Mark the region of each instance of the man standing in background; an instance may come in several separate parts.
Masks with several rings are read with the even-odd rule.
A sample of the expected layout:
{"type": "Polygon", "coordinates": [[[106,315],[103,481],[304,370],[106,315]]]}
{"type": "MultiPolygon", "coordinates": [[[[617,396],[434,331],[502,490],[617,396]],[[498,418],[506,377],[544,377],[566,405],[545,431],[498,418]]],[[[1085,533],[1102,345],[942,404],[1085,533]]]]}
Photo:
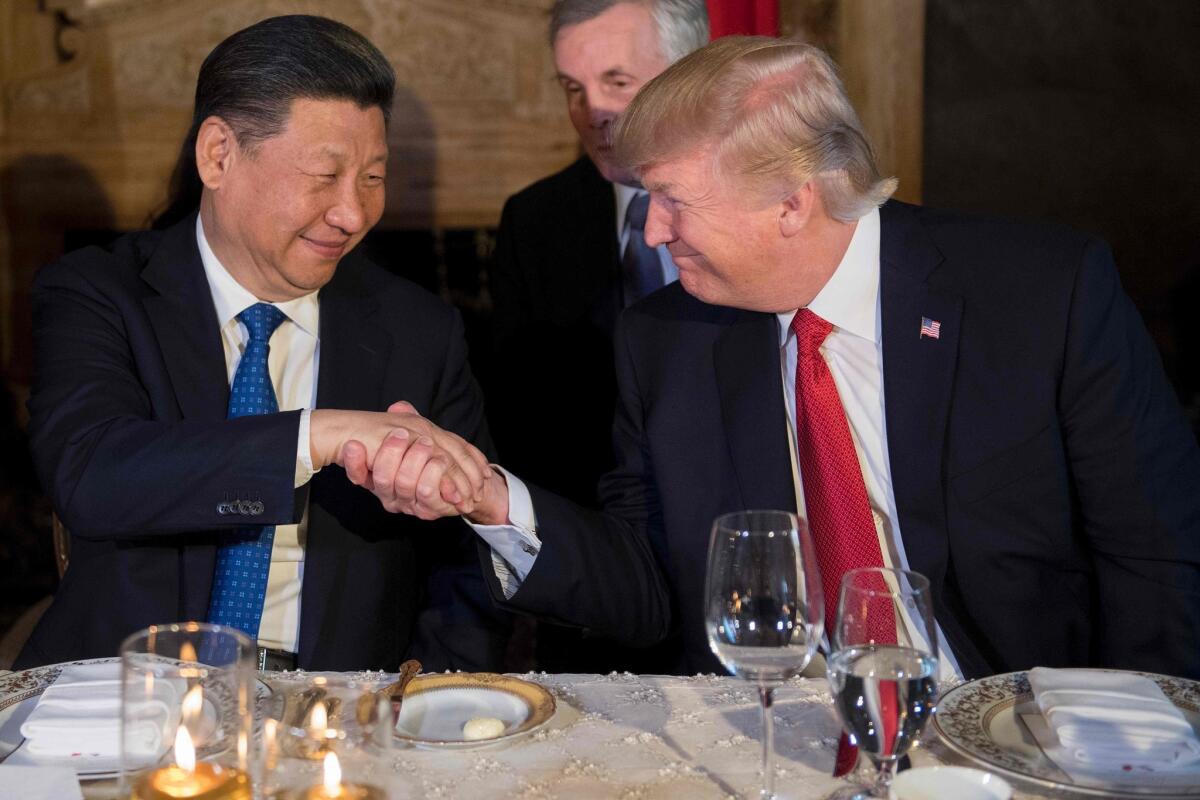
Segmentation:
{"type": "MultiPolygon", "coordinates": [[[[708,16],[703,0],[557,0],[550,13],[549,33],[558,81],[564,91],[569,116],[585,153],[567,168],[537,182],[509,198],[503,210],[491,274],[494,308],[496,353],[487,393],[493,432],[504,463],[523,477],[587,506],[595,506],[597,479],[612,466],[611,424],[615,393],[611,336],[620,310],[678,276],[665,247],[647,247],[642,236],[649,198],[634,176],[613,161],[610,137],[614,121],[646,82],[709,40],[708,16]]],[[[578,648],[573,636],[542,626],[538,651],[544,668],[568,669],[565,657],[578,648]]],[[[619,655],[613,661],[606,646],[585,657],[594,672],[597,668],[594,656],[609,660],[599,666],[626,666],[619,655]]]]}

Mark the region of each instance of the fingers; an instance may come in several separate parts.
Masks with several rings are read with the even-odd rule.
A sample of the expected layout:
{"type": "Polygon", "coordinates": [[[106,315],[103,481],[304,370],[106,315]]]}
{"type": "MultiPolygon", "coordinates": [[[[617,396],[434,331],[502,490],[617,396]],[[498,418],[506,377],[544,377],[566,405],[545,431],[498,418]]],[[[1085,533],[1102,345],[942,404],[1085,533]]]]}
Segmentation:
{"type": "Polygon", "coordinates": [[[344,445],[340,454],[340,462],[344,469],[349,480],[356,485],[366,487],[370,479],[370,473],[367,455],[367,450],[364,444],[356,440],[350,440],[344,445]]]}
{"type": "Polygon", "coordinates": [[[395,485],[396,477],[402,466],[405,457],[411,447],[414,438],[408,429],[398,428],[387,433],[376,452],[371,467],[371,491],[376,494],[385,505],[396,500],[395,485]]]}
{"type": "Polygon", "coordinates": [[[410,414],[416,415],[418,413],[413,405],[406,401],[401,400],[393,403],[388,407],[387,413],[410,414]]]}

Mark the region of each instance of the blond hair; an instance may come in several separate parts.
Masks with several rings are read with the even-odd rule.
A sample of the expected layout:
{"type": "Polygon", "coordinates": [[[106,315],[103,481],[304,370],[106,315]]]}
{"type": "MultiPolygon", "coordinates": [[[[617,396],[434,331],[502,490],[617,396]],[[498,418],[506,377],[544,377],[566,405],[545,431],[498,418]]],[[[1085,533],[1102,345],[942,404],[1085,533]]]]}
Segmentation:
{"type": "Polygon", "coordinates": [[[683,156],[702,148],[712,148],[717,174],[740,180],[750,188],[764,192],[790,193],[809,180],[817,181],[827,212],[836,219],[852,222],[887,200],[895,190],[897,180],[880,176],[870,145],[829,56],[812,45],[764,37],[724,37],[682,59],[643,87],[619,120],[614,137],[617,159],[636,174],[651,165],[683,156]]]}

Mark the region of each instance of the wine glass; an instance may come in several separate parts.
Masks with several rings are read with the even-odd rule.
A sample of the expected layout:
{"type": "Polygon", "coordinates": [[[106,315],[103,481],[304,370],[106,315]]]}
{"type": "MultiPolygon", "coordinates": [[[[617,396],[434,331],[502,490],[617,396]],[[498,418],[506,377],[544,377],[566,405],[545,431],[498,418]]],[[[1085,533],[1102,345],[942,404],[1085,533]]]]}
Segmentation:
{"type": "Polygon", "coordinates": [[[937,703],[937,639],[929,581],[917,572],[895,569],[867,568],[848,571],[843,577],[831,644],[833,653],[828,662],[828,675],[835,704],[849,738],[875,763],[877,773],[873,786],[856,788],[836,794],[837,800],[862,800],[887,797],[898,760],[920,736],[937,703]]]}
{"type": "Polygon", "coordinates": [[[773,733],[772,703],[774,688],[807,667],[821,639],[824,619],[822,592],[818,568],[807,527],[793,513],[782,511],[743,511],[719,516],[712,525],[706,579],[706,626],[710,647],[725,667],[736,676],[757,683],[763,716],[762,782],[761,799],[774,798],[773,733]]]}

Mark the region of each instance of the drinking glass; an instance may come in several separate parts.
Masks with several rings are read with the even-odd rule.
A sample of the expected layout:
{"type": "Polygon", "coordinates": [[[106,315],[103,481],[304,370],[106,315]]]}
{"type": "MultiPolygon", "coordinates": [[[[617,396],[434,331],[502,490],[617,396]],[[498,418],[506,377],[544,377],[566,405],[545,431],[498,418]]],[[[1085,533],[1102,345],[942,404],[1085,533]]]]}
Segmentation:
{"type": "Polygon", "coordinates": [[[706,628],[711,649],[725,667],[739,678],[756,683],[762,707],[763,725],[761,799],[774,798],[773,731],[772,707],[774,688],[802,671],[811,660],[822,636],[824,613],[819,571],[807,528],[793,512],[767,511],[740,511],[718,517],[712,525],[706,577],[706,628]]]}
{"type": "Polygon", "coordinates": [[[929,581],[917,572],[892,569],[868,568],[848,571],[843,577],[831,644],[833,653],[828,662],[828,673],[834,702],[850,740],[876,765],[876,779],[870,787],[859,787],[836,794],[837,800],[861,800],[887,797],[896,764],[920,735],[936,706],[937,640],[929,581]]]}
{"type": "Polygon", "coordinates": [[[151,626],[128,637],[121,645],[122,753],[121,795],[139,800],[194,797],[250,800],[259,774],[251,747],[255,702],[255,644],[240,631],[228,627],[195,622],[151,626]]]}

